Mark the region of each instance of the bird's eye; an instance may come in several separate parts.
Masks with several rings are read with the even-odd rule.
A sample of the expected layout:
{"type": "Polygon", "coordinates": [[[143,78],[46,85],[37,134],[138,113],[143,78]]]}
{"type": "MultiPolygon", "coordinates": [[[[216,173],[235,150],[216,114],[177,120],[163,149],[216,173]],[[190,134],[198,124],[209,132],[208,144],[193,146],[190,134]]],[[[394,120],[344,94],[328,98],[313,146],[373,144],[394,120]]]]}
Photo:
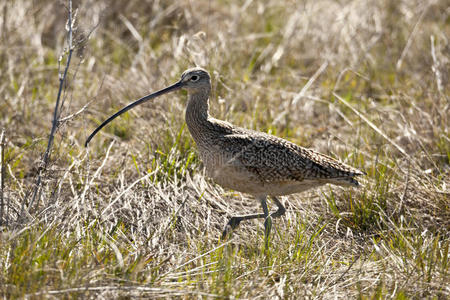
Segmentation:
{"type": "Polygon", "coordinates": [[[198,80],[200,78],[198,77],[200,76],[194,75],[189,79],[194,82],[198,80]]]}

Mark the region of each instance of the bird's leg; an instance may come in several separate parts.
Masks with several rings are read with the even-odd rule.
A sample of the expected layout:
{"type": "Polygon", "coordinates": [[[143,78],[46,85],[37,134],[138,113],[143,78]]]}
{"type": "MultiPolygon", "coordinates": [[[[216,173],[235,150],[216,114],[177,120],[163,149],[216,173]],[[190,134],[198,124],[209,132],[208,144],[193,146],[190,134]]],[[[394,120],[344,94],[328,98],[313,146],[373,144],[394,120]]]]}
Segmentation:
{"type": "Polygon", "coordinates": [[[253,214],[238,216],[231,217],[224,229],[222,235],[222,240],[224,240],[229,233],[237,227],[238,227],[241,221],[259,218],[265,218],[265,233],[266,247],[268,242],[268,237],[270,233],[272,224],[271,218],[277,218],[285,214],[286,210],[280,200],[276,196],[271,196],[271,197],[279,209],[269,215],[269,211],[268,210],[266,200],[266,196],[262,197],[259,197],[259,199],[263,208],[264,213],[260,214],[253,214]]]}
{"type": "MultiPolygon", "coordinates": [[[[241,221],[259,218],[265,218],[265,231],[266,241],[270,231],[272,224],[267,205],[266,200],[266,196],[261,196],[257,198],[259,199],[263,208],[263,214],[253,214],[238,216],[231,217],[224,229],[222,235],[222,240],[224,240],[228,234],[233,230],[239,225],[241,221]]],[[[281,202],[277,199],[276,202],[277,206],[281,205],[282,208],[281,202]]],[[[274,213],[275,215],[280,209],[274,213]]]]}
{"type": "Polygon", "coordinates": [[[235,216],[230,218],[229,222],[226,225],[223,231],[222,236],[222,240],[225,239],[226,236],[239,225],[241,221],[246,220],[254,219],[259,218],[264,218],[266,217],[265,214],[248,214],[250,215],[235,216]]]}
{"type": "Polygon", "coordinates": [[[263,197],[259,197],[259,199],[261,203],[263,209],[265,221],[264,223],[265,231],[265,248],[268,249],[269,239],[269,235],[271,230],[272,224],[272,219],[270,214],[269,216],[269,212],[266,201],[267,197],[265,196],[261,196],[263,197]]]}
{"type": "Polygon", "coordinates": [[[274,201],[278,208],[279,209],[275,212],[271,214],[271,217],[276,218],[284,215],[286,211],[285,207],[283,205],[279,199],[274,196],[271,196],[272,200],[274,201]]]}

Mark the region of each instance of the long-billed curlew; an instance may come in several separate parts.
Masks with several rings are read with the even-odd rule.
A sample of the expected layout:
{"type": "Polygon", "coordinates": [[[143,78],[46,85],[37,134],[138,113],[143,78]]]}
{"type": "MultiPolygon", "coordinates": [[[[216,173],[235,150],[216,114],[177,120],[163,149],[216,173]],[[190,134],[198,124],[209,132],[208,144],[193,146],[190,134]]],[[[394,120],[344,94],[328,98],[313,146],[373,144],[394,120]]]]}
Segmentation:
{"type": "Polygon", "coordinates": [[[96,133],[118,116],[136,106],[156,97],[180,89],[185,89],[188,93],[188,102],[185,117],[189,130],[198,147],[198,151],[208,174],[221,186],[253,195],[260,201],[264,213],[237,216],[231,217],[224,229],[222,239],[242,221],[257,218],[264,218],[266,248],[272,223],[271,218],[276,218],[285,214],[285,208],[276,196],[298,193],[308,189],[330,183],[338,185],[347,185],[358,186],[358,182],[354,177],[365,173],[332,158],[309,149],[304,148],[281,138],[264,133],[238,127],[224,121],[213,118],[209,114],[209,97],[211,89],[210,74],[202,68],[193,68],[185,71],[178,82],[166,88],[143,97],[122,109],[103,122],[86,140],[86,146],[96,133]],[[270,214],[266,202],[267,196],[271,197],[279,209],[270,214]]]}

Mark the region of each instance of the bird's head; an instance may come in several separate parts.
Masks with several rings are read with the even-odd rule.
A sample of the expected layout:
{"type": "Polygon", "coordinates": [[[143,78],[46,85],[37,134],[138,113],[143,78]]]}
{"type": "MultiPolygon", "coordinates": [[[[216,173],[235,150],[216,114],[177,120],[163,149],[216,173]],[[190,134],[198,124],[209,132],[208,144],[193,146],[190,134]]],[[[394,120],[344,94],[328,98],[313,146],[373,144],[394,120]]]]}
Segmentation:
{"type": "Polygon", "coordinates": [[[197,67],[193,68],[184,71],[179,82],[181,83],[181,88],[182,88],[188,91],[188,93],[196,93],[204,91],[209,93],[211,84],[210,80],[210,76],[208,72],[201,68],[197,67]]]}

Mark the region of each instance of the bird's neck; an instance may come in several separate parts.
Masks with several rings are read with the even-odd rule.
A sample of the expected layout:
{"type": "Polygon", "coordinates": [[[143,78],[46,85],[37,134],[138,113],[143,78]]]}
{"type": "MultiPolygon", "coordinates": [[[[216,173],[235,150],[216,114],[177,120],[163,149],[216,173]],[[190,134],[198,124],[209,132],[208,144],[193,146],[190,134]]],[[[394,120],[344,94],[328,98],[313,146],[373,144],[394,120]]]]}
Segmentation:
{"type": "Polygon", "coordinates": [[[185,117],[187,125],[191,134],[198,145],[202,141],[202,137],[207,133],[210,124],[209,117],[209,91],[204,90],[195,93],[189,94],[185,117]]]}

